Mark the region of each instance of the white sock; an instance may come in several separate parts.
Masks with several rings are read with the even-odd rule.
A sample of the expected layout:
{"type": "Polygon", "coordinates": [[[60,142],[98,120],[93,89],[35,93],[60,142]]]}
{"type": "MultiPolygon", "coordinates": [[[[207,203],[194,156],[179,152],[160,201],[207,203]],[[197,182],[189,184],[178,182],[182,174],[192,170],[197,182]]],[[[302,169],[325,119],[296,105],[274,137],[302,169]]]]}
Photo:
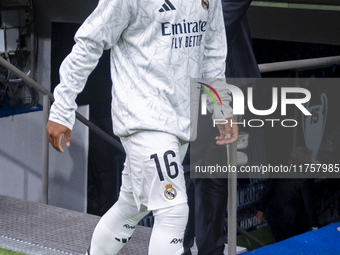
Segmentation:
{"type": "Polygon", "coordinates": [[[184,251],[183,247],[183,243],[184,233],[186,226],[188,218],[188,205],[185,203],[183,203],[170,208],[161,209],[153,211],[155,221],[154,224],[150,241],[149,248],[149,255],[181,255],[184,251]]]}
{"type": "Polygon", "coordinates": [[[97,225],[93,233],[90,248],[90,255],[104,255],[108,254],[112,255],[117,254],[120,250],[130,239],[135,229],[135,227],[142,218],[148,214],[148,211],[144,211],[142,212],[138,211],[137,206],[126,202],[125,200],[119,197],[118,201],[110,208],[100,220],[97,225]]]}

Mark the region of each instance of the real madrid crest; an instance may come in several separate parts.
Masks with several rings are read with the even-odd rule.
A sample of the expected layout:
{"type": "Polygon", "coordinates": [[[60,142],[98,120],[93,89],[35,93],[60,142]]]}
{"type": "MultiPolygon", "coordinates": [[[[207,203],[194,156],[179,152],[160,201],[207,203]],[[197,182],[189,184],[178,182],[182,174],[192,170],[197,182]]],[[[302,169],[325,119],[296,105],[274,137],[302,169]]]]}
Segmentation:
{"type": "Polygon", "coordinates": [[[208,10],[209,8],[209,0],[201,0],[201,3],[204,10],[208,10]]]}
{"type": "Polygon", "coordinates": [[[172,186],[172,184],[168,184],[164,186],[166,187],[164,188],[166,188],[164,192],[165,197],[170,200],[171,200],[175,198],[177,194],[177,192],[172,186]]]}

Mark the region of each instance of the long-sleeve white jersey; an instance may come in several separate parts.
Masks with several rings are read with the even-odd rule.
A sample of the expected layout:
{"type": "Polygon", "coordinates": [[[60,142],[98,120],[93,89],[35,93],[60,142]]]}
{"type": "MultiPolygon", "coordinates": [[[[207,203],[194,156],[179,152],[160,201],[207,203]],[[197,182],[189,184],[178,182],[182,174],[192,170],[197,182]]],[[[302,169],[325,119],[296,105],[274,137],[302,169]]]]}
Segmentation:
{"type": "MultiPolygon", "coordinates": [[[[119,136],[127,136],[139,130],[153,130],[171,133],[184,140],[188,141],[190,137],[190,78],[220,78],[224,76],[227,46],[220,0],[100,0],[98,6],[78,30],[75,36],[75,44],[71,52],[65,59],[60,68],[60,83],[54,90],[55,101],[52,106],[49,119],[72,129],[75,119],[75,111],[77,107],[75,100],[77,96],[83,89],[89,75],[96,66],[104,49],[111,49],[112,107],[112,119],[114,133],[119,136]]],[[[225,117],[230,117],[231,109],[225,117]]]]}

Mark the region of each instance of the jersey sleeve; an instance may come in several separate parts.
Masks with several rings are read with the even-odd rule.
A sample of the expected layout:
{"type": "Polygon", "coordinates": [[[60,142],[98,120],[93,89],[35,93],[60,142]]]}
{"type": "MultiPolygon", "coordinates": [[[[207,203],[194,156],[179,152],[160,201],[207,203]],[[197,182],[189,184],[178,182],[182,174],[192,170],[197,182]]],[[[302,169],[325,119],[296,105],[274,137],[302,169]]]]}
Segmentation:
{"type": "Polygon", "coordinates": [[[225,32],[224,21],[221,2],[220,0],[215,0],[213,1],[209,1],[213,3],[209,11],[208,28],[206,32],[206,41],[204,53],[203,66],[203,78],[225,78],[225,64],[227,52],[227,42],[225,32]]]}
{"type": "MultiPolygon", "coordinates": [[[[210,1],[214,3],[211,7],[211,13],[209,13],[209,26],[207,30],[206,37],[207,35],[204,54],[203,67],[204,72],[202,77],[206,78],[225,78],[225,64],[227,53],[227,45],[221,1],[217,0],[218,1],[210,1]]],[[[232,113],[232,109],[230,105],[232,99],[230,95],[230,91],[226,89],[216,89],[222,100],[222,105],[217,105],[213,103],[212,99],[208,97],[208,109],[212,114],[212,119],[225,119],[233,116],[232,113]]],[[[221,79],[218,79],[217,83],[220,82],[221,79]]]]}
{"type": "Polygon", "coordinates": [[[215,103],[211,97],[207,97],[207,108],[210,113],[212,113],[212,119],[226,119],[232,117],[233,117],[233,110],[230,105],[232,100],[231,93],[228,89],[222,87],[225,82],[225,79],[217,79],[214,84],[211,85],[216,88],[216,90],[221,99],[222,105],[218,102],[219,103],[215,103]],[[222,83],[222,86],[219,86],[219,83],[222,83]]]}
{"type": "Polygon", "coordinates": [[[55,101],[51,107],[49,119],[50,120],[72,129],[75,121],[75,110],[78,108],[75,101],[77,96],[83,89],[89,75],[97,65],[104,49],[110,49],[117,41],[128,24],[131,16],[131,9],[129,6],[129,0],[101,0],[96,8],[90,16],[84,22],[75,35],[75,43],[70,54],[65,58],[60,67],[59,73],[60,77],[60,82],[54,91],[54,95],[55,101]]]}

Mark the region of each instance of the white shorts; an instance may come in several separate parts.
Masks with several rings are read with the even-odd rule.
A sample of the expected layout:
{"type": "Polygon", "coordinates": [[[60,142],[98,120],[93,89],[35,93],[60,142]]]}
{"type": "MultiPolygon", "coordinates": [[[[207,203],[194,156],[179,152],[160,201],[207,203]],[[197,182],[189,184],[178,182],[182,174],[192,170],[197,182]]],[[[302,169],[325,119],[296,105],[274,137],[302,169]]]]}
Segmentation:
{"type": "Polygon", "coordinates": [[[181,142],[177,137],[171,134],[157,131],[141,131],[130,136],[121,138],[122,143],[126,152],[126,159],[124,165],[124,169],[122,173],[122,183],[120,195],[126,201],[137,205],[139,211],[144,205],[149,211],[164,208],[187,202],[186,188],[182,164],[186,151],[188,147],[188,143],[181,142]],[[131,193],[133,194],[134,201],[128,201],[132,198],[131,193]]]}

